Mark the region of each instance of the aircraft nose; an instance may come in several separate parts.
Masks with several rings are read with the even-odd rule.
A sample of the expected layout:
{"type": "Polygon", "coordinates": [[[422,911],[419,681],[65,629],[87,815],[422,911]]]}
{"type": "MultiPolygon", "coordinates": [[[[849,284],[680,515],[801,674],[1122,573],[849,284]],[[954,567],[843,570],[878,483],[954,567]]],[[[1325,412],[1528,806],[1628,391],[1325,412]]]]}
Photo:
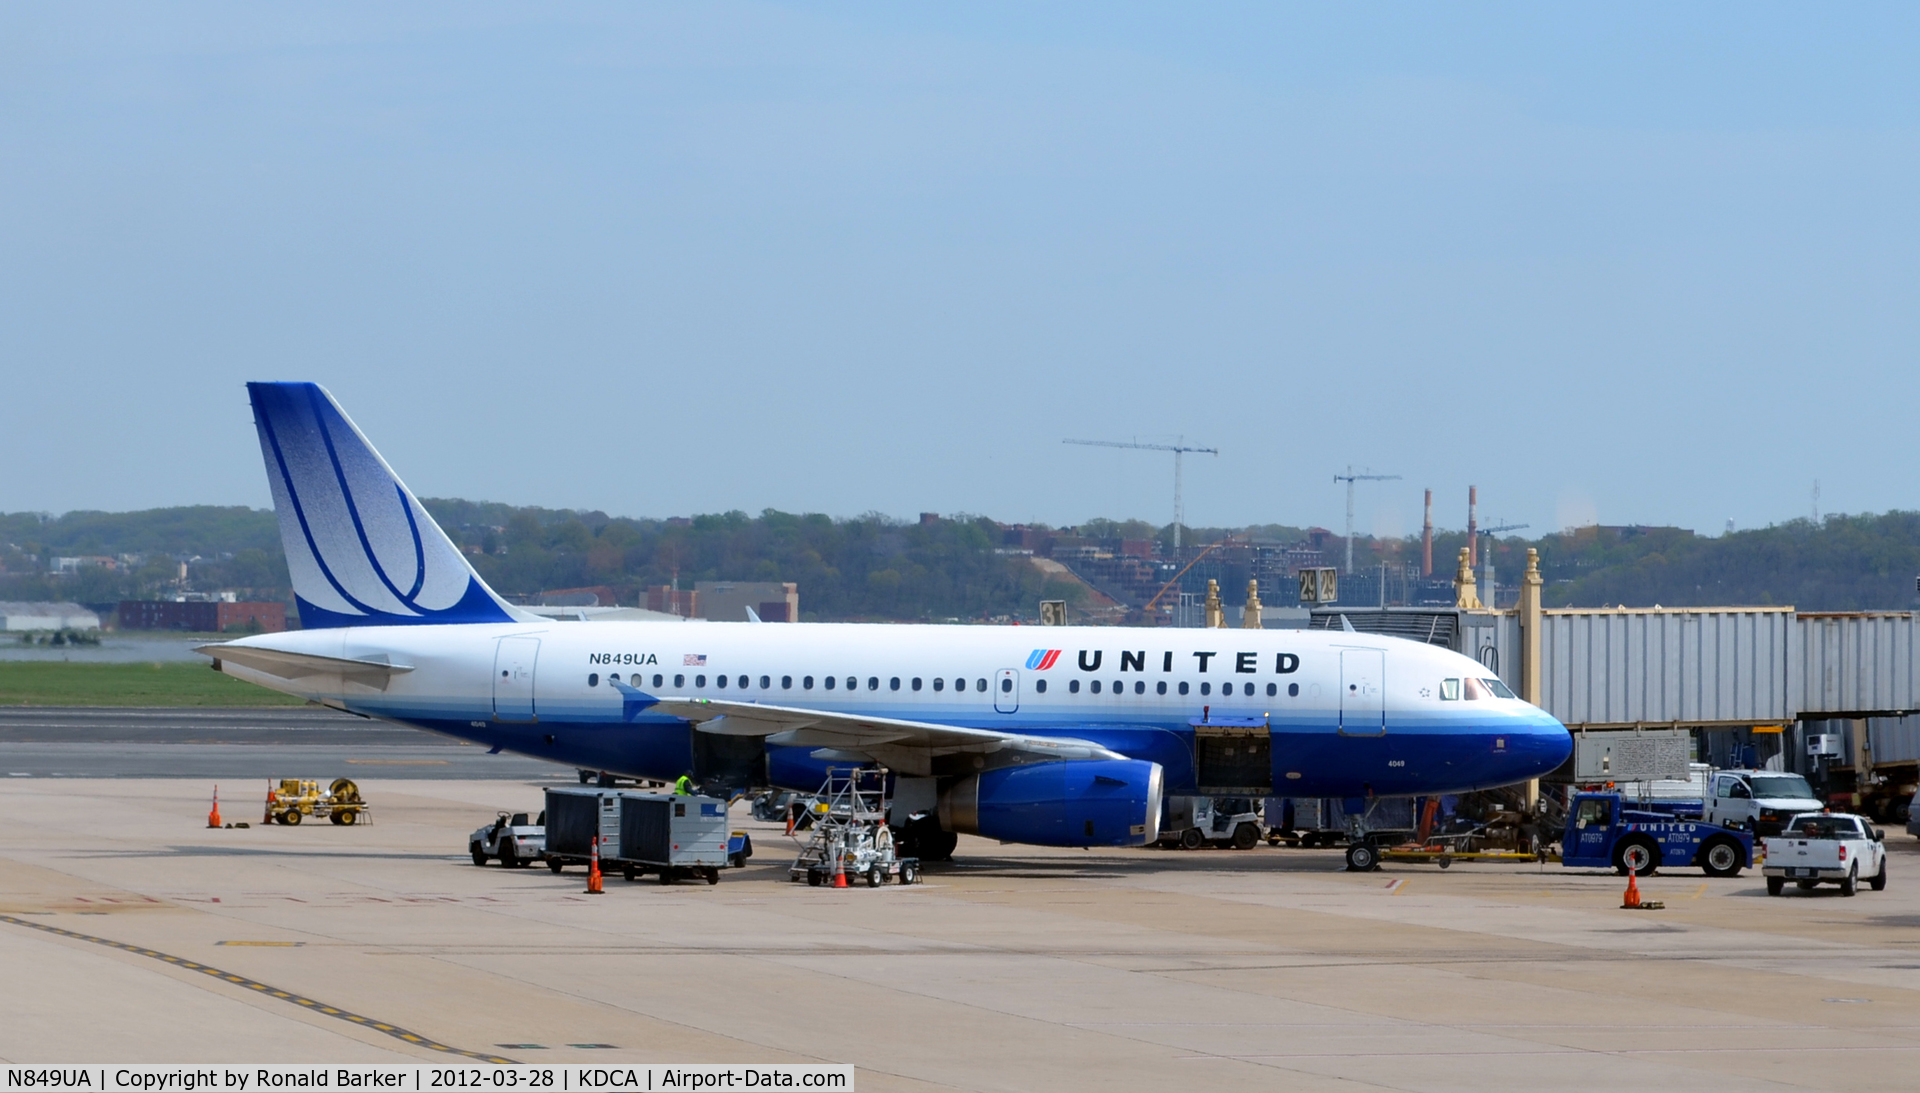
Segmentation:
{"type": "Polygon", "coordinates": [[[1559,768],[1572,753],[1573,743],[1569,730],[1555,718],[1536,708],[1531,708],[1524,713],[1516,714],[1504,729],[1507,734],[1506,758],[1514,781],[1538,777],[1559,768]]]}

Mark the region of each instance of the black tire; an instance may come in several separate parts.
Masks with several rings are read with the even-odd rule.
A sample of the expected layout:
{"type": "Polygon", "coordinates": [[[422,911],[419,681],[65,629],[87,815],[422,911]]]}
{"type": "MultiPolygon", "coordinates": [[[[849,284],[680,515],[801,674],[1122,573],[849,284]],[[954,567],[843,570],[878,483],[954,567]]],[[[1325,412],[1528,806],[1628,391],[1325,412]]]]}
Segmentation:
{"type": "Polygon", "coordinates": [[[356,823],[358,811],[355,809],[348,809],[334,814],[339,817],[338,822],[344,826],[351,826],[356,823]]]}
{"type": "Polygon", "coordinates": [[[300,824],[302,820],[302,814],[297,808],[293,808],[284,813],[284,823],[290,826],[296,826],[300,824]]]}
{"type": "Polygon", "coordinates": [[[1318,849],[1321,845],[1321,839],[1317,834],[1309,833],[1302,837],[1298,844],[1300,846],[1309,849],[1318,849]]]}
{"type": "Polygon", "coordinates": [[[1440,869],[1444,870],[1449,869],[1452,863],[1452,857],[1443,854],[1436,857],[1435,863],[1440,869]]]}
{"type": "Polygon", "coordinates": [[[1770,896],[1779,896],[1783,894],[1784,888],[1784,879],[1780,877],[1766,877],[1766,884],[1767,891],[1770,896]]]}
{"type": "Polygon", "coordinates": [[[1857,863],[1850,868],[1848,874],[1840,883],[1841,896],[1850,897],[1856,895],[1858,887],[1857,863]]]}
{"type": "Polygon", "coordinates": [[[516,845],[511,839],[502,843],[501,847],[500,862],[502,868],[510,869],[517,868],[520,864],[516,845]]]}
{"type": "Polygon", "coordinates": [[[1357,872],[1371,871],[1379,868],[1379,855],[1377,849],[1367,842],[1362,841],[1349,846],[1346,852],[1346,867],[1348,871],[1357,872]]]}
{"type": "Polygon", "coordinates": [[[469,849],[473,865],[478,867],[486,865],[488,858],[479,842],[475,841],[470,843],[469,849]]]}
{"type": "Polygon", "coordinates": [[[1630,869],[1637,877],[1652,876],[1659,867],[1661,855],[1658,846],[1649,840],[1636,838],[1624,841],[1616,850],[1614,860],[1616,872],[1624,876],[1630,869]]]}
{"type": "Polygon", "coordinates": [[[810,868],[807,873],[807,882],[810,887],[820,887],[823,882],[821,872],[817,869],[810,868]]]}
{"type": "Polygon", "coordinates": [[[343,824],[343,813],[339,811],[334,811],[329,814],[329,821],[334,825],[338,826],[343,824]]]}
{"type": "Polygon", "coordinates": [[[1872,890],[1877,892],[1885,889],[1887,882],[1887,871],[1884,853],[1879,870],[1875,876],[1868,881],[1869,885],[1872,890]]]}
{"type": "Polygon", "coordinates": [[[579,784],[587,784],[593,776],[591,772],[584,770],[577,770],[579,784]]]}
{"type": "Polygon", "coordinates": [[[1236,850],[1246,850],[1251,849],[1259,843],[1259,831],[1254,824],[1244,822],[1236,827],[1231,842],[1231,847],[1236,850]]]}
{"type": "Polygon", "coordinates": [[[563,863],[557,859],[550,859],[547,863],[551,872],[557,875],[561,873],[563,869],[563,863]]]}
{"type": "Polygon", "coordinates": [[[903,885],[912,885],[918,883],[919,879],[918,867],[911,863],[902,863],[899,882],[903,885]]]}
{"type": "Polygon", "coordinates": [[[657,875],[657,880],[660,885],[669,885],[674,883],[673,871],[671,867],[663,867],[657,875]]]}
{"type": "Polygon", "coordinates": [[[1738,875],[1744,866],[1742,848],[1738,843],[1730,839],[1710,839],[1697,856],[1698,863],[1709,877],[1733,877],[1738,875]]]}
{"type": "Polygon", "coordinates": [[[623,879],[629,883],[633,882],[641,875],[635,867],[631,866],[627,866],[622,871],[623,879]]]}
{"type": "Polygon", "coordinates": [[[1202,847],[1205,840],[1198,828],[1190,828],[1181,832],[1178,838],[1178,847],[1183,850],[1196,850],[1202,847]]]}
{"type": "Polygon", "coordinates": [[[716,868],[710,867],[705,870],[705,880],[709,886],[718,885],[720,878],[720,871],[716,868]]]}
{"type": "Polygon", "coordinates": [[[868,888],[877,888],[882,884],[884,875],[879,865],[873,865],[866,871],[865,878],[868,888]]]}

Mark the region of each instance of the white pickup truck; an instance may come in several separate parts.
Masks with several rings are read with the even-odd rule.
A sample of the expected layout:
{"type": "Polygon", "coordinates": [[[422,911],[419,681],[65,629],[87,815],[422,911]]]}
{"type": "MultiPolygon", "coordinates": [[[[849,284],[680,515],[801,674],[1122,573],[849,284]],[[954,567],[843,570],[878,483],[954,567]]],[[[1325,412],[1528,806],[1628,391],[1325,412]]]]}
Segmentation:
{"type": "Polygon", "coordinates": [[[1886,854],[1882,834],[1865,817],[1841,813],[1804,813],[1791,818],[1780,835],[1765,839],[1764,872],[1769,895],[1780,896],[1788,880],[1803,890],[1810,890],[1822,882],[1839,884],[1843,896],[1854,896],[1863,874],[1874,891],[1884,890],[1887,880],[1886,854]]]}

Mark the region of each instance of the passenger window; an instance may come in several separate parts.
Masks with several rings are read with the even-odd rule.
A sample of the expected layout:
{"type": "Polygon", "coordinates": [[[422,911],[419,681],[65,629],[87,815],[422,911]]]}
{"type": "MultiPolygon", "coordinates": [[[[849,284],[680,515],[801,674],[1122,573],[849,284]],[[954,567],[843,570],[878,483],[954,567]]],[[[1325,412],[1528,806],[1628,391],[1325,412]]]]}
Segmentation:
{"type": "Polygon", "coordinates": [[[770,689],[771,683],[770,677],[763,675],[760,679],[760,688],[764,690],[766,689],[770,689]]]}
{"type": "Polygon", "coordinates": [[[1469,701],[1488,699],[1489,694],[1483,684],[1479,680],[1469,677],[1464,680],[1464,698],[1469,701]]]}
{"type": "Polygon", "coordinates": [[[1288,687],[1288,695],[1291,697],[1297,697],[1300,689],[1298,683],[1290,683],[1288,687]]]}
{"type": "Polygon", "coordinates": [[[826,690],[833,690],[836,686],[836,677],[829,676],[824,678],[823,684],[826,690]]]}
{"type": "Polygon", "coordinates": [[[1047,689],[1047,681],[1043,678],[1035,681],[1035,692],[1044,694],[1047,689]]]}
{"type": "Polygon", "coordinates": [[[1168,688],[1166,681],[1159,681],[1156,685],[1156,693],[1159,695],[1163,695],[1167,694],[1168,688]]]}
{"type": "Polygon", "coordinates": [[[674,677],[674,682],[673,684],[675,688],[683,688],[685,685],[685,676],[682,674],[676,674],[674,677]]]}
{"type": "Polygon", "coordinates": [[[891,677],[889,686],[891,691],[899,691],[901,688],[901,681],[899,677],[891,677]]]}
{"type": "Polygon", "coordinates": [[[1277,696],[1278,688],[1277,684],[1270,683],[1267,685],[1266,692],[1268,697],[1273,697],[1277,696]]]}
{"type": "Polygon", "coordinates": [[[879,688],[879,681],[878,677],[870,677],[868,681],[868,687],[870,691],[877,691],[879,688]]]}
{"type": "MultiPolygon", "coordinates": [[[[738,677],[737,684],[739,688],[744,689],[748,688],[750,684],[749,676],[743,675],[738,677]]],[[[761,684],[764,688],[765,683],[761,684]]]]}
{"type": "Polygon", "coordinates": [[[1070,680],[1069,685],[1069,692],[1075,694],[1079,693],[1081,685],[1079,680],[1070,680]]]}
{"type": "Polygon", "coordinates": [[[1010,678],[1002,678],[1000,688],[1003,693],[1010,693],[1012,689],[1012,679],[1010,678]]]}
{"type": "Polygon", "coordinates": [[[1136,681],[1134,687],[1134,692],[1137,696],[1145,693],[1145,681],[1136,681]]]}
{"type": "Polygon", "coordinates": [[[979,678],[976,682],[976,690],[982,693],[986,692],[989,687],[985,678],[979,678]]]}
{"type": "Polygon", "coordinates": [[[1200,686],[1200,694],[1205,697],[1211,693],[1211,684],[1208,682],[1202,682],[1200,686]]]}
{"type": "Polygon", "coordinates": [[[695,680],[695,688],[704,688],[706,685],[706,677],[703,675],[696,675],[695,680]]]}
{"type": "Polygon", "coordinates": [[[1094,694],[1100,694],[1102,691],[1102,685],[1101,681],[1095,680],[1090,682],[1090,691],[1094,694]]]}
{"type": "Polygon", "coordinates": [[[801,683],[803,690],[811,690],[814,686],[814,677],[810,676],[803,676],[801,683]]]}
{"type": "Polygon", "coordinates": [[[716,688],[724,689],[727,685],[728,677],[721,675],[716,677],[716,688]]]}
{"type": "Polygon", "coordinates": [[[1178,685],[1178,693],[1183,696],[1189,694],[1190,684],[1185,681],[1181,681],[1178,685]]]}
{"type": "Polygon", "coordinates": [[[599,677],[597,673],[590,673],[588,679],[588,687],[596,687],[599,683],[599,677]]]}
{"type": "Polygon", "coordinates": [[[945,684],[944,677],[935,677],[933,681],[933,691],[940,692],[944,690],[945,684]]]}
{"type": "Polygon", "coordinates": [[[922,690],[922,679],[919,677],[913,677],[911,680],[911,689],[916,692],[922,690]]]}
{"type": "MultiPolygon", "coordinates": [[[[845,683],[847,691],[857,690],[858,686],[858,681],[856,677],[847,677],[845,683]]],[[[877,688],[877,681],[875,681],[876,686],[877,688]]]]}
{"type": "Polygon", "coordinates": [[[663,676],[660,674],[655,674],[653,678],[653,686],[658,688],[663,686],[663,676]]]}
{"type": "Polygon", "coordinates": [[[1445,701],[1452,701],[1460,699],[1460,680],[1455,677],[1441,680],[1439,691],[1439,697],[1445,701]]]}
{"type": "Polygon", "coordinates": [[[793,685],[793,677],[784,674],[781,678],[781,685],[782,689],[791,689],[793,685]]]}

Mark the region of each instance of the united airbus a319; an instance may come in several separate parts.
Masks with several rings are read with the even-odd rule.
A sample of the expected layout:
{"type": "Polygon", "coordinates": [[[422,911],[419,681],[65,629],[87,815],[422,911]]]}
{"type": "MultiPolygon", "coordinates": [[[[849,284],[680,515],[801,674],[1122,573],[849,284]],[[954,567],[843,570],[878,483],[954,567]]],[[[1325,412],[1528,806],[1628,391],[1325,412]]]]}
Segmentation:
{"type": "Polygon", "coordinates": [[[894,773],[893,819],[910,851],[935,860],[950,854],[960,833],[1047,846],[1137,846],[1156,840],[1165,795],[1357,797],[1456,793],[1517,783],[1557,768],[1572,750],[1568,731],[1464,655],[1401,639],[1354,632],[915,625],[558,621],[524,612],[495,595],[325,389],[310,383],[251,383],[248,388],[303,629],[202,646],[221,672],[332,707],[578,768],[670,781],[686,774],[707,787],[818,789],[827,766],[880,765],[894,773]]]}

